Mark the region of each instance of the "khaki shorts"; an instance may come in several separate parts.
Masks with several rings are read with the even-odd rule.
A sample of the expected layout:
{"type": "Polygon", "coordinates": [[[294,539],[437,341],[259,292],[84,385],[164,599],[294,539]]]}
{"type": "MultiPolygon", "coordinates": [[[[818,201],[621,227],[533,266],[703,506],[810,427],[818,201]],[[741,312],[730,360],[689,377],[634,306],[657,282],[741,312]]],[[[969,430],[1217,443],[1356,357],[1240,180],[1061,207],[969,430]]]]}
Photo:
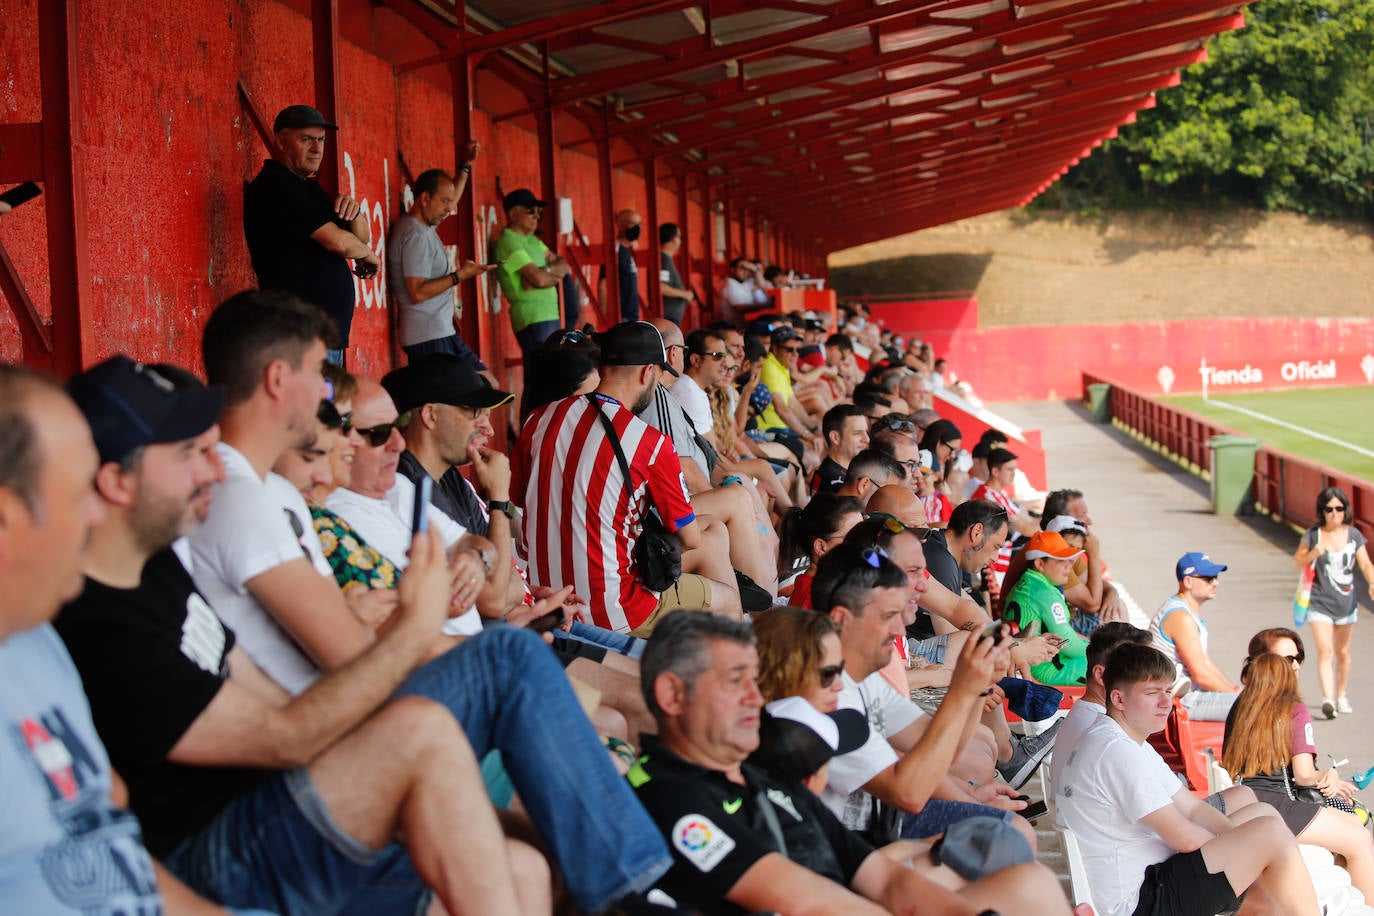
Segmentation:
{"type": "Polygon", "coordinates": [[[711,606],[711,585],[709,580],[699,575],[691,574],[683,574],[673,586],[660,594],[659,602],[652,614],[637,627],[631,630],[631,635],[641,638],[649,638],[658,622],[667,614],[679,611],[709,611],[711,606]]]}

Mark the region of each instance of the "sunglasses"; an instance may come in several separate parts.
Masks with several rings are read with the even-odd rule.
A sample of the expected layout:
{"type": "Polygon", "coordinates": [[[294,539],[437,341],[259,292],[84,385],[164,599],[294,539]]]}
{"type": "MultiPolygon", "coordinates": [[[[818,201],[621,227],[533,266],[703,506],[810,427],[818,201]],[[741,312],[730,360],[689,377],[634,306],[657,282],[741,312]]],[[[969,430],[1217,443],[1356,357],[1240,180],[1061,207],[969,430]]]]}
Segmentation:
{"type": "Polygon", "coordinates": [[[842,659],[839,664],[835,665],[824,666],[819,669],[820,686],[823,688],[829,688],[839,676],[843,673],[845,665],[842,659]]]}
{"type": "Polygon", "coordinates": [[[393,430],[403,429],[410,424],[412,414],[411,410],[399,415],[393,422],[366,428],[354,427],[355,431],[367,441],[371,447],[383,447],[389,440],[393,430]]]}
{"type": "Polygon", "coordinates": [[[1279,657],[1286,659],[1291,664],[1301,666],[1304,661],[1304,657],[1301,655],[1283,655],[1279,657]]]}
{"type": "Polygon", "coordinates": [[[1323,513],[1326,514],[1338,512],[1345,512],[1346,510],[1343,505],[1327,506],[1323,507],[1323,513]]]}
{"type": "Polygon", "coordinates": [[[549,347],[559,347],[567,345],[579,345],[591,342],[590,336],[582,330],[574,329],[570,330],[563,330],[556,332],[547,340],[545,345],[549,347]]]}
{"type": "Polygon", "coordinates": [[[336,406],[330,401],[321,401],[317,413],[317,420],[329,430],[340,430],[346,435],[352,428],[352,411],[345,414],[339,412],[336,406]]]}
{"type": "Polygon", "coordinates": [[[866,519],[881,519],[887,531],[895,535],[908,531],[912,533],[922,542],[926,541],[932,532],[931,529],[906,525],[891,514],[882,512],[871,512],[866,514],[866,519]]]}
{"type": "Polygon", "coordinates": [[[788,353],[794,354],[799,352],[800,348],[799,346],[784,346],[779,348],[781,350],[788,353]]]}
{"type": "Polygon", "coordinates": [[[916,424],[909,419],[899,416],[889,415],[880,418],[872,424],[871,430],[878,431],[913,432],[916,428],[916,424]]]}
{"type": "Polygon", "coordinates": [[[725,359],[728,354],[723,351],[707,351],[696,354],[704,358],[708,358],[719,361],[725,359]]]}
{"type": "MultiPolygon", "coordinates": [[[[889,560],[889,555],[881,548],[875,546],[864,549],[860,554],[861,558],[867,566],[875,570],[880,569],[883,562],[889,560]]],[[[845,586],[856,570],[861,569],[861,566],[852,566],[846,569],[830,590],[829,595],[824,596],[828,599],[833,599],[845,586]]],[[[823,606],[822,602],[812,602],[818,607],[823,606]]]]}

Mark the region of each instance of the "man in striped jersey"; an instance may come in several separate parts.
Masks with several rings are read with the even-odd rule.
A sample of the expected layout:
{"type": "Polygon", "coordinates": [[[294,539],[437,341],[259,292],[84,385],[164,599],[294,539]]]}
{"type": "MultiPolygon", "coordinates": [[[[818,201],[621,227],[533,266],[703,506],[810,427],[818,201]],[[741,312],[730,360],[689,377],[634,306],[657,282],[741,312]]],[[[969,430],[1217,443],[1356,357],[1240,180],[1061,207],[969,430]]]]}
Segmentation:
{"type": "Polygon", "coordinates": [[[648,637],[661,616],[675,610],[705,610],[737,618],[742,613],[724,535],[697,521],[672,441],[634,415],[649,404],[663,371],[672,373],[659,331],[647,322],[625,322],[597,337],[601,352],[601,381],[593,395],[559,400],[537,410],[527,419],[513,459],[513,497],[524,505],[523,532],[531,584],[558,588],[571,584],[577,594],[587,596],[594,624],[609,629],[648,637]],[[649,511],[655,511],[666,530],[677,533],[683,548],[683,576],[662,594],[649,589],[638,579],[633,550],[641,522],[649,511]],[[627,482],[601,416],[611,422],[631,473],[627,482]]]}

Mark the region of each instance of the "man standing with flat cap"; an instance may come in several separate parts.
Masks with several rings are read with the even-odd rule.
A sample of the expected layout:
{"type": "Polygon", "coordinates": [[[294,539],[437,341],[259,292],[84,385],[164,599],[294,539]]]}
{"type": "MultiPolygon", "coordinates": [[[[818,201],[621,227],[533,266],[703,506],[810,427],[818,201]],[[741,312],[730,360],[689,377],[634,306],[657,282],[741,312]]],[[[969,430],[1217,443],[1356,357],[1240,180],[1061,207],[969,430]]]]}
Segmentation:
{"type": "Polygon", "coordinates": [[[328,351],[329,361],[341,366],[348,346],[355,301],[355,288],[347,261],[354,260],[358,277],[372,277],[381,265],[372,249],[368,217],[356,200],[342,193],[333,198],[315,180],[324,156],[327,132],[339,129],[312,106],[292,105],[279,112],[274,122],[273,158],[264,161],[262,169],[245,191],[244,230],[260,288],[286,290],[320,307],[335,323],[339,332],[338,349],[328,351]]]}
{"type": "Polygon", "coordinates": [[[546,202],[538,199],[530,189],[522,188],[508,193],[502,201],[508,223],[495,243],[494,256],[498,266],[497,278],[509,303],[512,328],[520,345],[526,367],[546,338],[562,326],[559,309],[558,284],[572,270],[567,261],[558,256],[535,234],[546,202]]]}
{"type": "Polygon", "coordinates": [[[510,542],[509,520],[515,512],[510,501],[510,467],[507,455],[486,447],[494,435],[490,411],[510,402],[514,395],[494,388],[468,362],[449,354],[429,354],[387,374],[381,381],[401,415],[411,415],[402,432],[407,448],[400,456],[397,471],[417,485],[426,475],[434,481],[431,503],[471,532],[487,538],[492,516],[506,518],[493,540],[499,547],[510,542]],[[471,463],[485,500],[457,468],[471,463]]]}

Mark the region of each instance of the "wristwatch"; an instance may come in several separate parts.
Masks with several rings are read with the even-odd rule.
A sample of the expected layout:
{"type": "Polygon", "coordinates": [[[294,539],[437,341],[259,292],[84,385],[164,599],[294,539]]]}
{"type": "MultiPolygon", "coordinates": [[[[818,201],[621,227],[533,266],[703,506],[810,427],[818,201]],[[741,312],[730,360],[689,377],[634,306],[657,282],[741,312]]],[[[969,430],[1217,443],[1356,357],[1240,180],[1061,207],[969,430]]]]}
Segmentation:
{"type": "Polygon", "coordinates": [[[477,555],[484,567],[486,577],[490,579],[493,569],[493,557],[491,552],[485,548],[479,548],[471,546],[459,548],[463,552],[469,552],[477,555]]]}
{"type": "Polygon", "coordinates": [[[449,276],[453,283],[453,286],[456,287],[460,284],[460,278],[457,270],[450,272],[449,276]]]}
{"type": "Polygon", "coordinates": [[[491,500],[487,502],[488,513],[500,512],[506,515],[508,518],[513,520],[515,516],[515,507],[512,501],[508,500],[491,500]]]}

